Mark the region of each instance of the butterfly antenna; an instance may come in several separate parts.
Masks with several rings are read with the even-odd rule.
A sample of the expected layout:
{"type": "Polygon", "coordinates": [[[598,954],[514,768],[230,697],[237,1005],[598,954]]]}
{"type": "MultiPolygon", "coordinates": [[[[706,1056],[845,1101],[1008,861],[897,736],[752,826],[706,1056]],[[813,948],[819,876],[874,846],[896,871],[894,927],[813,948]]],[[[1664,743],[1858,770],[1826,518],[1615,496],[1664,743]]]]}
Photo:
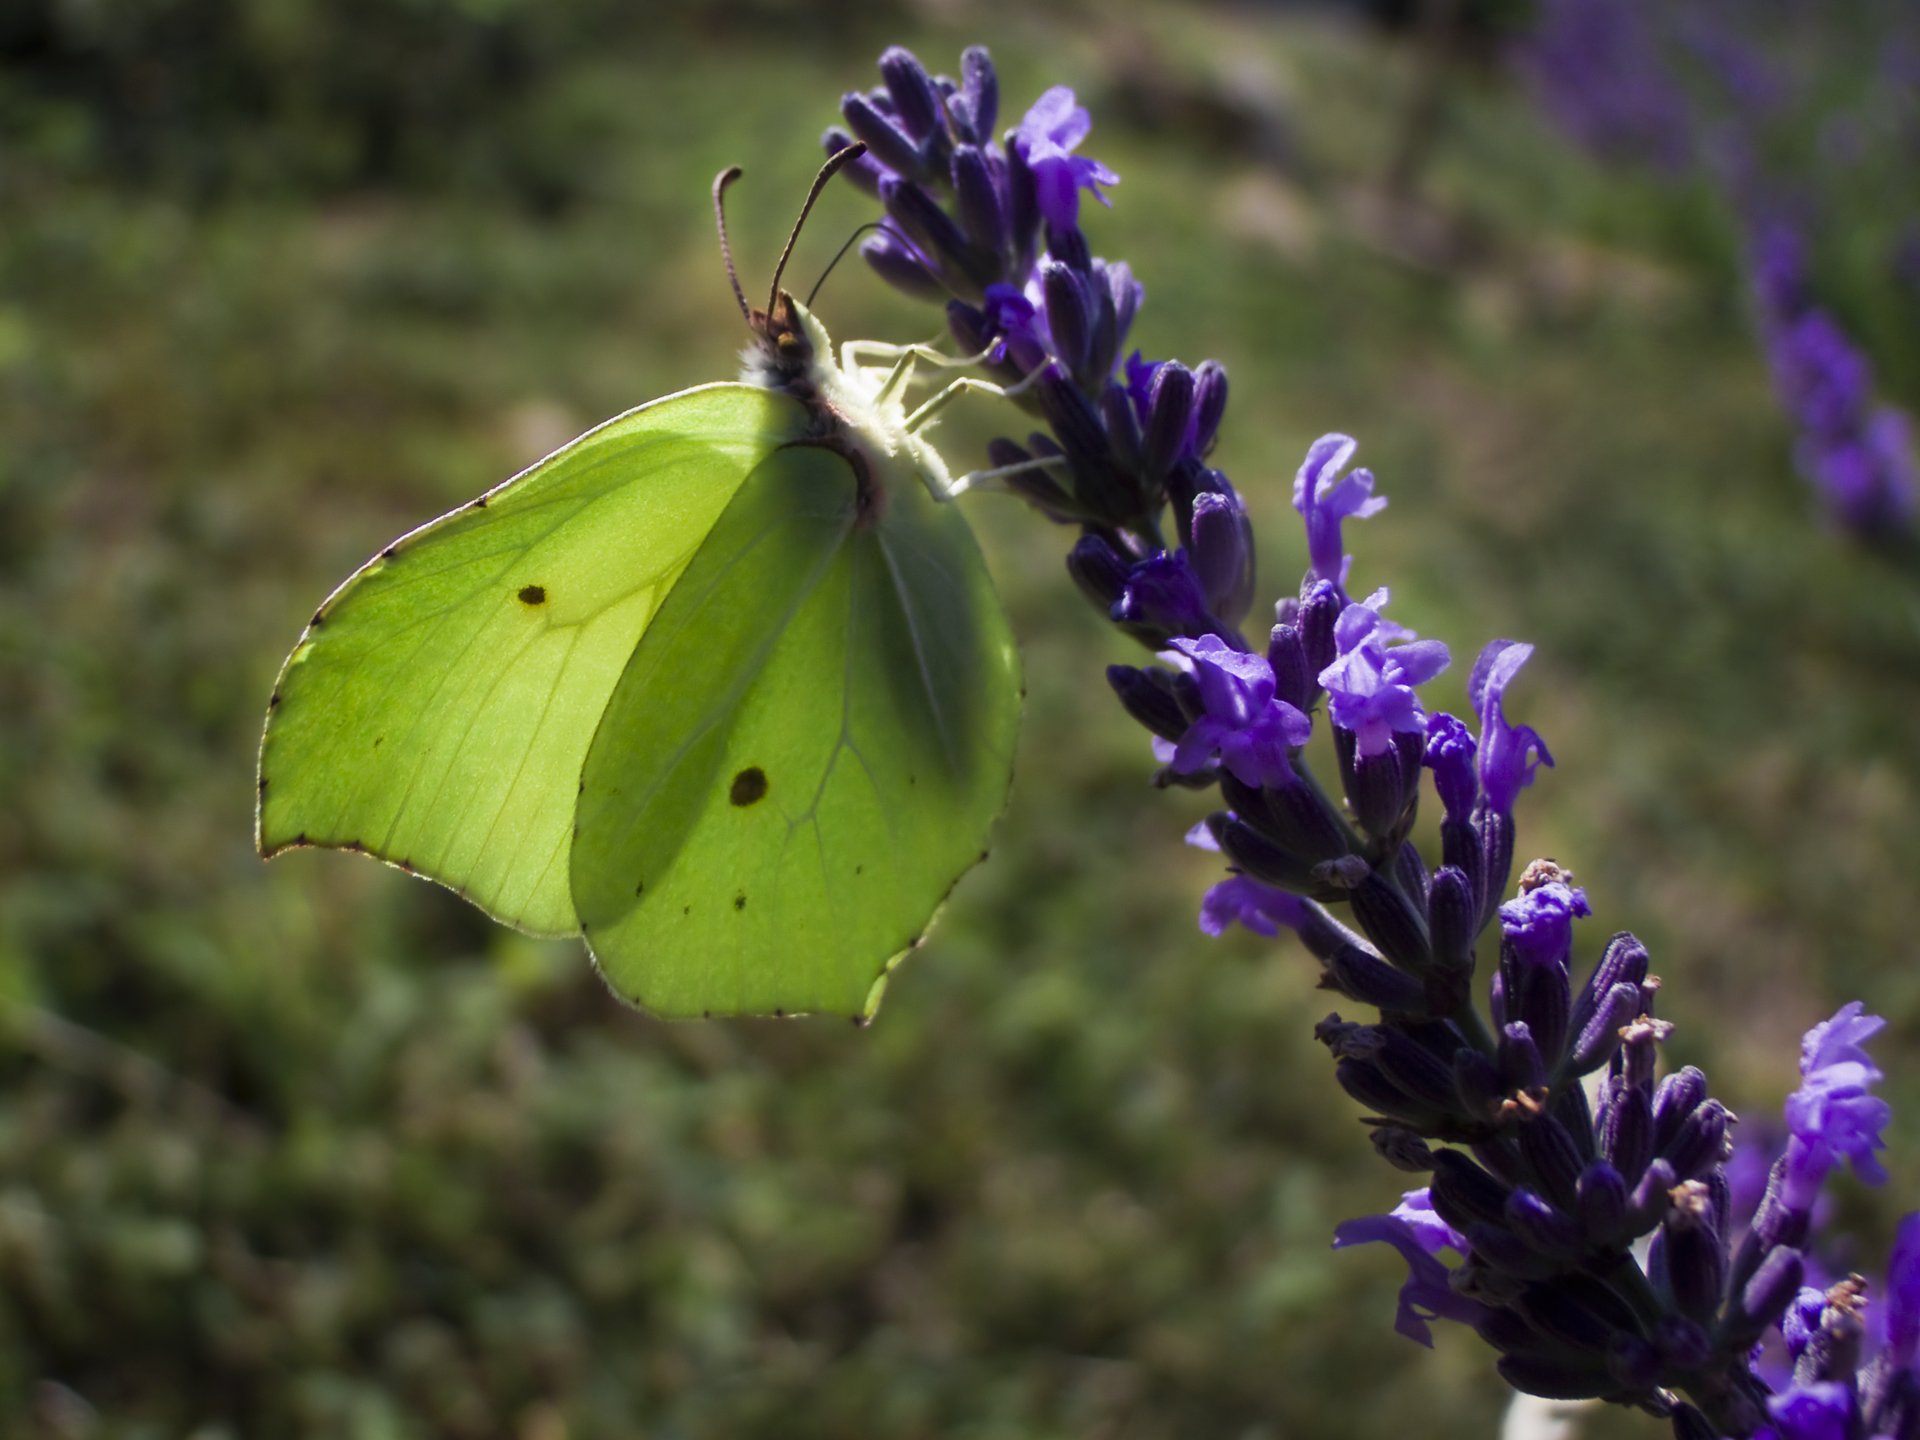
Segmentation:
{"type": "Polygon", "coordinates": [[[808,309],[812,309],[815,297],[833,271],[858,239],[869,231],[873,231],[900,238],[898,230],[891,229],[885,221],[869,221],[858,226],[849,236],[823,270],[810,291],[805,302],[808,309]]]}
{"type": "Polygon", "coordinates": [[[723,170],[714,180],[711,192],[723,261],[729,281],[743,316],[751,326],[753,317],[738,276],[730,246],[724,207],[724,194],[729,185],[743,174],[742,168],[736,165],[723,170]]]}
{"type": "Polygon", "coordinates": [[[847,164],[863,156],[868,148],[864,142],[855,141],[829,157],[817,175],[792,229],[775,270],[770,290],[768,310],[771,314],[778,304],[781,280],[788,260],[811,210],[828,183],[847,164]]]}

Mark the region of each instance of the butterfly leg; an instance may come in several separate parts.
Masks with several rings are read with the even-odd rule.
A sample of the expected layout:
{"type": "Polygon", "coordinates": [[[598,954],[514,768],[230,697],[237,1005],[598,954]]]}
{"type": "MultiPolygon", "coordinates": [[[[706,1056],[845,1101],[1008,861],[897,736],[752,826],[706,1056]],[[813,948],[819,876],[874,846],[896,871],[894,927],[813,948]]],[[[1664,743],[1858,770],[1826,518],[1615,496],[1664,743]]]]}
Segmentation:
{"type": "Polygon", "coordinates": [[[896,345],[874,341],[850,340],[841,346],[841,369],[850,370],[863,365],[862,357],[883,361],[897,360],[904,355],[910,355],[936,368],[966,368],[984,363],[991,357],[994,347],[990,346],[976,355],[960,357],[952,356],[927,344],[896,345]]]}
{"type": "Polygon", "coordinates": [[[953,478],[941,499],[951,499],[972,489],[1004,489],[1004,479],[1014,475],[1043,469],[1066,467],[1066,457],[1057,455],[1036,457],[1009,465],[970,472],[953,478]]]}
{"type": "Polygon", "coordinates": [[[929,423],[945,408],[962,394],[979,393],[1002,398],[1013,398],[1029,389],[1046,370],[1044,363],[1016,382],[1005,386],[972,377],[963,377],[952,382],[930,398],[906,417],[905,427],[909,433],[919,430],[929,423]]]}

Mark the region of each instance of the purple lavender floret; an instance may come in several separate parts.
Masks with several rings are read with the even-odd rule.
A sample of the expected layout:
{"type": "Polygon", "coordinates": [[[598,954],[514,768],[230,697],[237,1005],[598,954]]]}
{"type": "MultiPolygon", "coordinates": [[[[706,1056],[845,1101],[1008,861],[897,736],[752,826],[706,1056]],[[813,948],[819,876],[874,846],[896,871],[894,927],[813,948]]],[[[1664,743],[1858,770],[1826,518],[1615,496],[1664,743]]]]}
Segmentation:
{"type": "Polygon", "coordinates": [[[1252,787],[1284,784],[1293,777],[1288,752],[1308,741],[1312,721],[1297,708],[1276,698],[1274,673],[1267,659],[1233,647],[1211,633],[1198,639],[1176,638],[1171,643],[1174,650],[1189,659],[1204,711],[1176,745],[1171,764],[1175,772],[1195,773],[1215,759],[1241,782],[1252,787]]]}
{"type": "Polygon", "coordinates": [[[1364,758],[1385,752],[1394,733],[1424,734],[1427,721],[1415,689],[1440,673],[1451,661],[1444,643],[1421,640],[1381,615],[1390,595],[1384,588],[1343,610],[1334,628],[1338,658],[1317,677],[1328,694],[1333,722],[1356,736],[1358,754],[1364,758]]]}
{"type": "Polygon", "coordinates": [[[1407,1192],[1393,1212],[1345,1221],[1335,1231],[1333,1246],[1336,1250],[1366,1243],[1386,1243],[1397,1249],[1408,1265],[1408,1277],[1401,1289],[1394,1329],[1401,1335],[1427,1347],[1434,1346],[1429,1320],[1446,1319],[1473,1326],[1488,1316],[1488,1308],[1451,1288],[1449,1266],[1438,1257],[1449,1250],[1463,1257],[1470,1252],[1469,1242],[1434,1212],[1429,1188],[1407,1192]]]}
{"type": "Polygon", "coordinates": [[[1469,680],[1468,695],[1481,723],[1478,751],[1479,782],[1488,807],[1496,813],[1509,814],[1519,791],[1530,785],[1539,766],[1552,767],[1554,762],[1541,737],[1531,726],[1510,726],[1503,713],[1504,692],[1533,653],[1532,645],[1504,640],[1491,641],[1477,657],[1469,680]]]}
{"type": "Polygon", "coordinates": [[[1079,105],[1071,88],[1057,85],[1044,93],[1031,107],[1011,137],[1011,145],[1033,177],[1035,196],[1041,214],[1048,224],[1062,231],[1077,227],[1079,194],[1083,188],[1110,207],[1111,201],[1099,187],[1118,183],[1119,177],[1098,161],[1072,153],[1091,131],[1089,111],[1079,105]]]}
{"type": "Polygon", "coordinates": [[[1869,1184],[1882,1184],[1887,1177],[1875,1153],[1885,1147],[1881,1134],[1891,1118],[1891,1106],[1870,1091],[1884,1076],[1862,1046],[1886,1025],[1881,1017],[1865,1014],[1863,1004],[1856,1000],[1807,1033],[1803,1041],[1801,1065],[1802,1085],[1787,1099],[1786,1120],[1791,1135],[1786,1164],[1784,1202],[1796,1210],[1808,1210],[1827,1174],[1843,1160],[1850,1163],[1856,1175],[1869,1184]]]}
{"type": "Polygon", "coordinates": [[[1236,922],[1254,933],[1270,938],[1276,937],[1282,928],[1298,929],[1306,917],[1306,902],[1298,897],[1245,876],[1237,875],[1217,883],[1206,892],[1201,904],[1199,924],[1201,930],[1211,936],[1221,936],[1236,922]]]}
{"type": "Polygon", "coordinates": [[[1387,499],[1373,496],[1374,476],[1364,468],[1345,476],[1340,475],[1357,450],[1357,442],[1346,435],[1328,434],[1315,441],[1296,475],[1293,496],[1294,508],[1303,516],[1307,531],[1310,572],[1319,578],[1344,586],[1351,560],[1343,551],[1341,525],[1347,518],[1366,519],[1387,507],[1387,499]]]}

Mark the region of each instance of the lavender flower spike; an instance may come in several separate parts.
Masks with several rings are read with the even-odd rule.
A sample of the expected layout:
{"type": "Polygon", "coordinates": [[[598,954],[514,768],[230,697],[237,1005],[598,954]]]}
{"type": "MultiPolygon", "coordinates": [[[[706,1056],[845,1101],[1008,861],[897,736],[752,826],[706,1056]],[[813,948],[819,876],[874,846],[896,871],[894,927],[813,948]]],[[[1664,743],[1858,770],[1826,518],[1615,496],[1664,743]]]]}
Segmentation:
{"type": "Polygon", "coordinates": [[[1342,548],[1341,524],[1347,518],[1367,519],[1387,506],[1387,498],[1373,496],[1374,476],[1364,468],[1342,478],[1340,474],[1357,450],[1357,442],[1347,435],[1326,434],[1312,444],[1295,478],[1293,506],[1304,517],[1308,538],[1310,570],[1317,577],[1344,586],[1351,561],[1342,548]]]}
{"type": "Polygon", "coordinates": [[[1084,187],[1105,204],[1112,204],[1098,187],[1118,183],[1120,177],[1098,161],[1071,153],[1091,130],[1089,112],[1077,103],[1072,89],[1057,85],[1044,93],[1030,108],[1012,136],[1011,145],[1032,172],[1038,209],[1049,225],[1063,231],[1077,227],[1078,193],[1084,187]]]}
{"type": "Polygon", "coordinates": [[[1533,646],[1508,640],[1496,640],[1488,643],[1476,660],[1468,685],[1469,698],[1481,722],[1478,758],[1481,784],[1489,810],[1509,815],[1518,792],[1532,783],[1536,769],[1543,764],[1551,768],[1554,762],[1539,734],[1527,726],[1510,726],[1503,715],[1502,702],[1504,691],[1533,653],[1533,646]]]}
{"type": "Polygon", "coordinates": [[[1390,594],[1383,589],[1343,609],[1334,628],[1338,657],[1320,673],[1319,680],[1329,694],[1330,712],[1335,724],[1355,734],[1358,754],[1366,758],[1387,750],[1394,732],[1424,733],[1426,717],[1413,688],[1440,673],[1451,660],[1443,642],[1414,640],[1412,633],[1380,616],[1390,594]]]}
{"type": "Polygon", "coordinates": [[[1205,710],[1177,744],[1171,766],[1177,773],[1196,773],[1215,757],[1236,777],[1249,786],[1278,785],[1293,779],[1287,752],[1307,742],[1312,721],[1295,707],[1275,697],[1275,676],[1266,658],[1235,649],[1218,636],[1209,634],[1197,640],[1176,637],[1171,643],[1175,651],[1189,659],[1205,710]]]}

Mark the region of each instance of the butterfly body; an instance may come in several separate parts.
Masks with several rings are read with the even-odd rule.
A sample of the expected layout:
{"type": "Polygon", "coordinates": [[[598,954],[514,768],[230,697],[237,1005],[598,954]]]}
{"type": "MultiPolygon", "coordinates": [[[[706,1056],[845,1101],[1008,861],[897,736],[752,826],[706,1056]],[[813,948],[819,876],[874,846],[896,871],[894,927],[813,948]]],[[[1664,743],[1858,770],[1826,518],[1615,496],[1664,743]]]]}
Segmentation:
{"type": "Polygon", "coordinates": [[[277,684],[262,745],[258,842],[263,855],[305,844],[364,851],[456,889],[500,920],[540,934],[582,934],[615,991],[661,1014],[871,1012],[889,967],[915,943],[957,877],[979,858],[1009,782],[1020,685],[1013,645],[973,538],[947,494],[947,466],[910,424],[900,394],[905,371],[836,366],[824,327],[783,294],[769,318],[757,311],[745,382],[697,387],[616,417],[485,495],[395,541],[340,587],[317,612],[277,684]]]}

